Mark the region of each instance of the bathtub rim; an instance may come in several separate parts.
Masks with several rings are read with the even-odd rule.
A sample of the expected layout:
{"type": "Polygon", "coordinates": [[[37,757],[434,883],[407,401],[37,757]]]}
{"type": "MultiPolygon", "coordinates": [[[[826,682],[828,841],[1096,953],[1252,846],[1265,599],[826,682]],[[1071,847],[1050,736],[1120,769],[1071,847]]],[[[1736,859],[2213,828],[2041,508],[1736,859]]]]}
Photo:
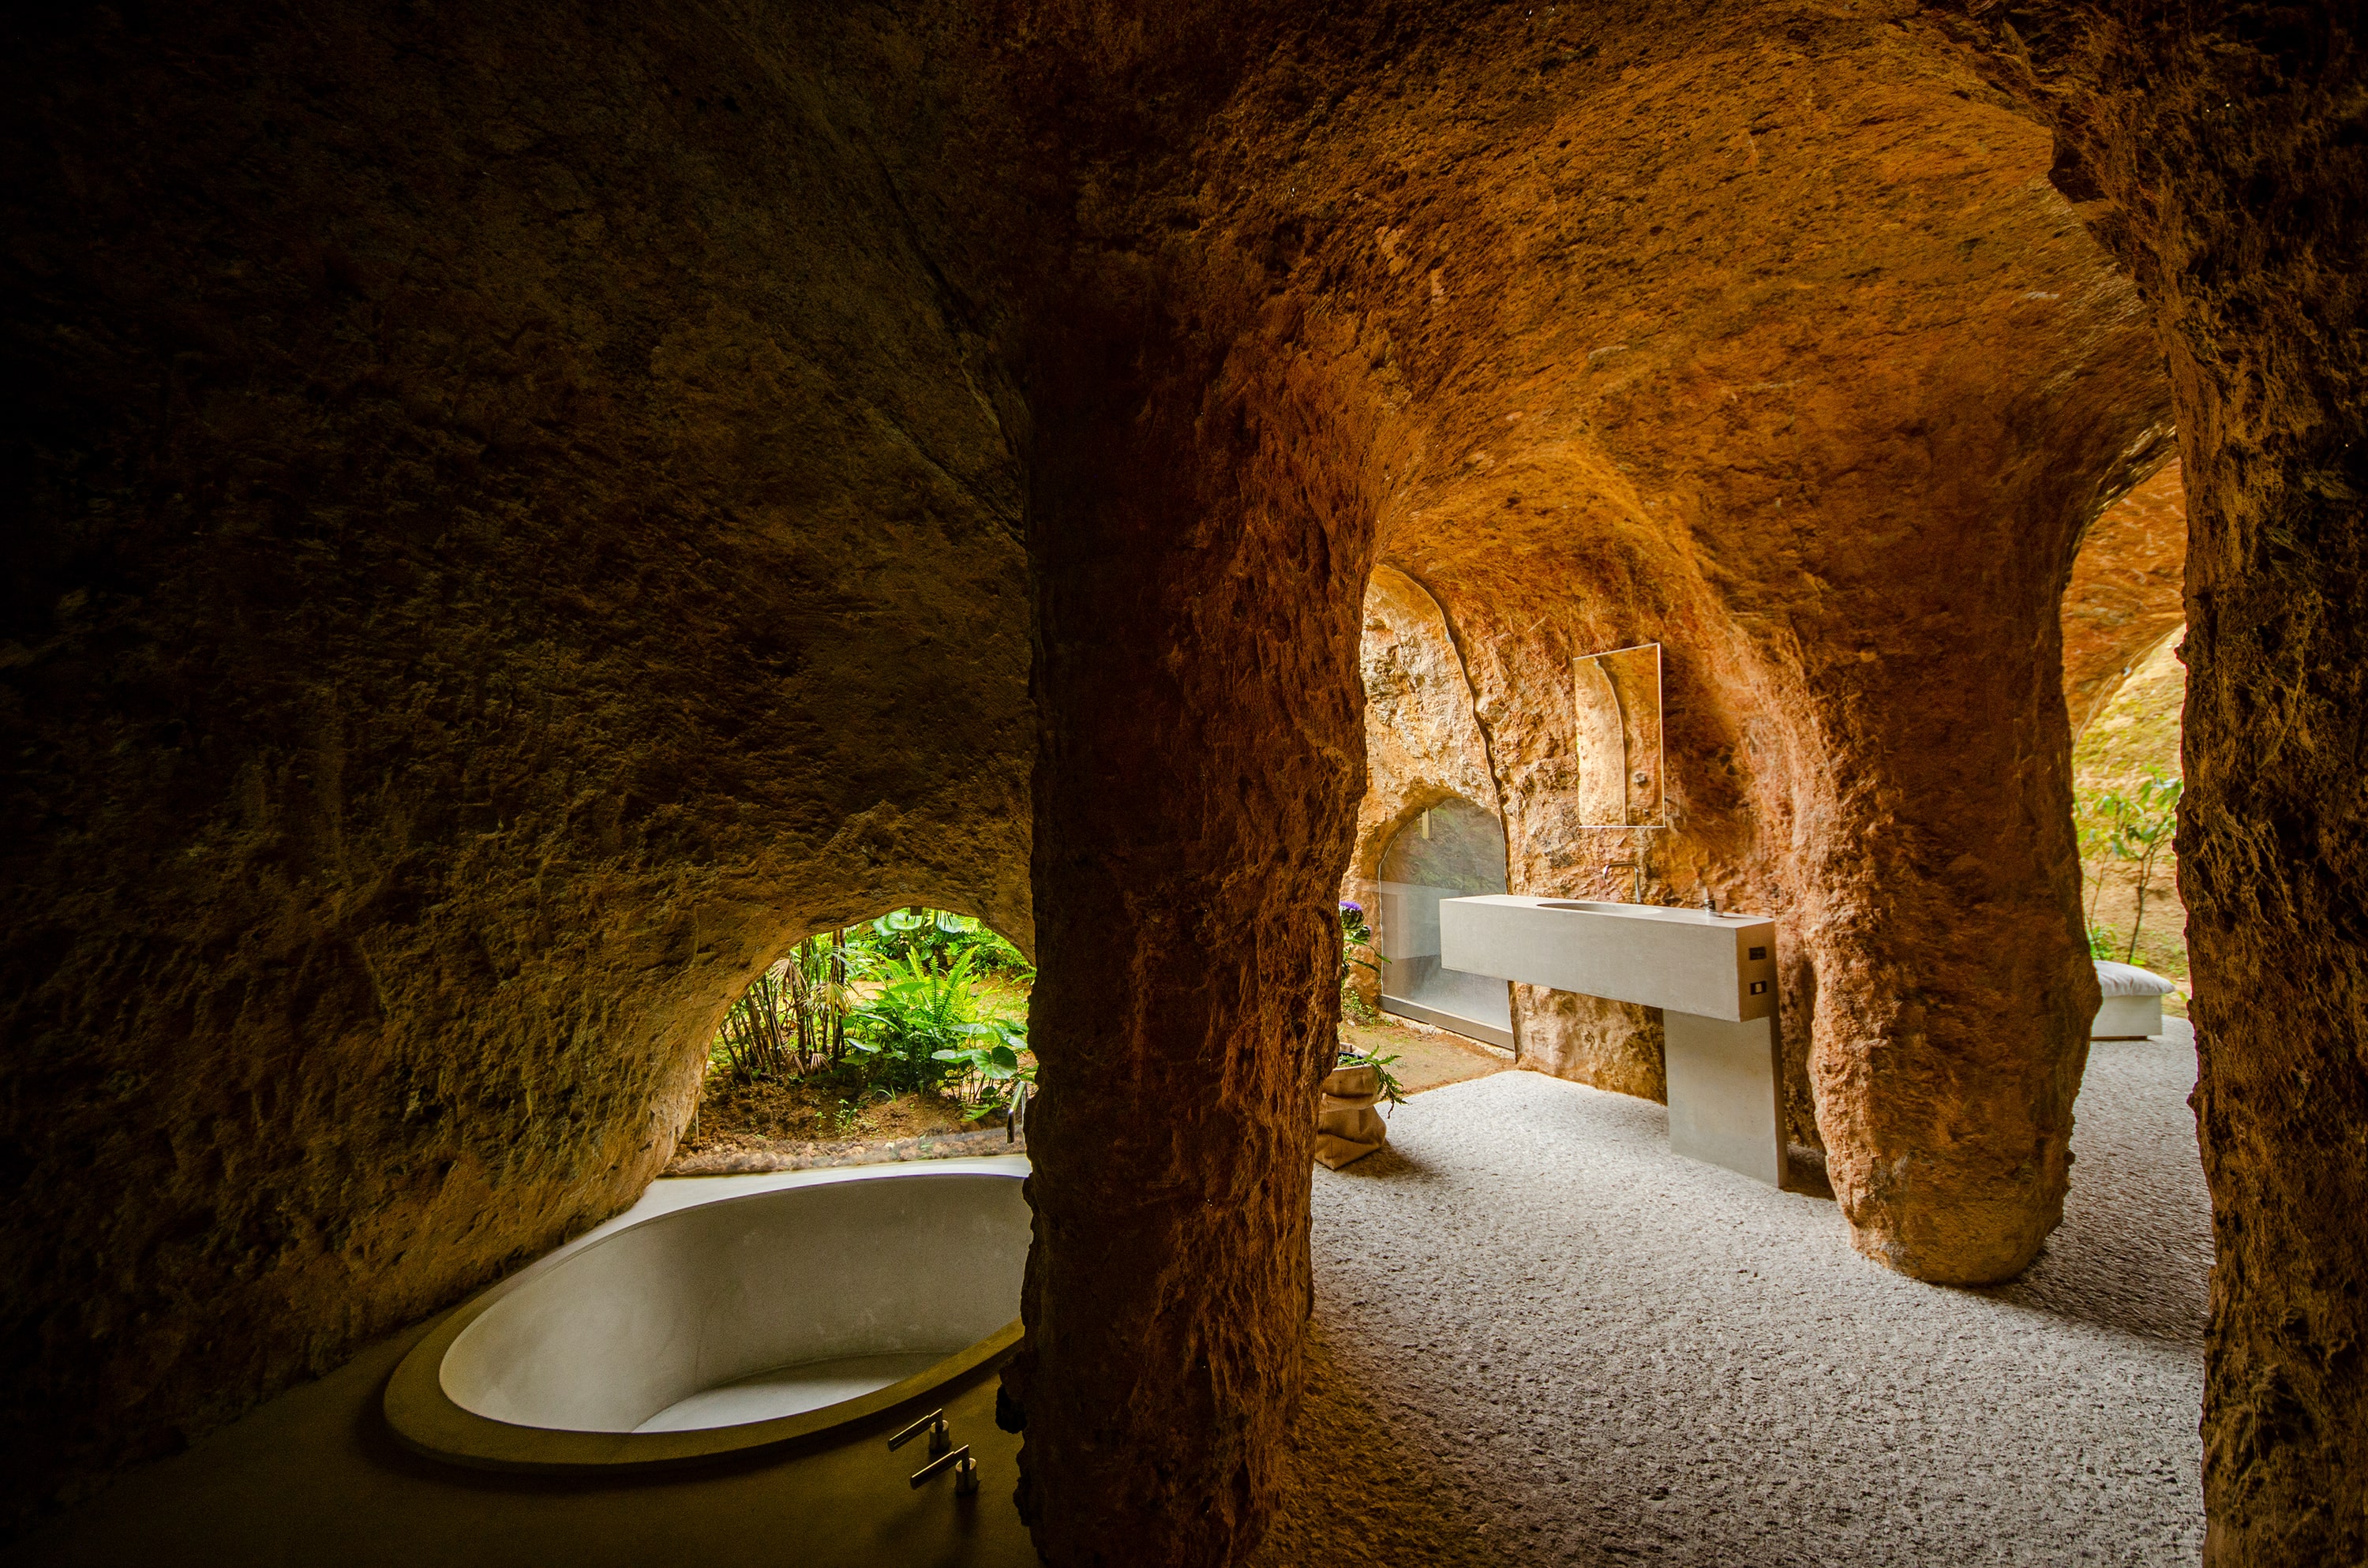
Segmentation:
{"type": "Polygon", "coordinates": [[[512,1472],[594,1473],[692,1466],[725,1459],[777,1457],[837,1443],[868,1425],[882,1425],[997,1366],[1019,1346],[1024,1328],[1019,1319],[905,1380],[863,1395],[806,1412],[733,1426],[660,1433],[596,1432],[524,1426],[485,1416],[461,1406],[444,1390],[440,1378],[445,1353],[467,1328],[504,1298],[610,1237],[690,1209],[742,1201],[809,1187],[882,1179],[930,1179],[983,1175],[1022,1180],[1030,1167],[1023,1156],[914,1162],[781,1173],[771,1178],[724,1177],[671,1178],[686,1182],[732,1184],[735,1190],[707,1195],[656,1192],[663,1181],[632,1208],[482,1290],[446,1313],[407,1351],[389,1379],[381,1402],[383,1419],[401,1446],[423,1457],[475,1469],[512,1472]]]}

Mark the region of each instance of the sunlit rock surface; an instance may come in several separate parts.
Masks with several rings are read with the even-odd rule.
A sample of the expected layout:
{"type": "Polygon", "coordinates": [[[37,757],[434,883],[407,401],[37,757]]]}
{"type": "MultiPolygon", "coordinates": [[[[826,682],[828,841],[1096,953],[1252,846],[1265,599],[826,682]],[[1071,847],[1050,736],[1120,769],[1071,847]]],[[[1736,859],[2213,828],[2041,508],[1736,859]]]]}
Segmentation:
{"type": "Polygon", "coordinates": [[[2184,621],[2183,583],[2187,537],[2185,496],[2176,460],[2100,513],[2082,541],[2065,593],[2061,614],[2066,703],[2076,737],[2109,705],[2123,683],[2184,621]]]}
{"type": "MultiPolygon", "coordinates": [[[[1437,604],[1418,584],[1393,567],[1376,566],[1365,592],[1360,653],[1368,787],[1358,807],[1355,850],[1340,893],[1377,918],[1381,866],[1397,835],[1413,828],[1422,813],[1453,796],[1498,815],[1496,784],[1458,650],[1437,604]]],[[[1378,976],[1360,971],[1355,978],[1360,990],[1372,1001],[1378,988],[1378,976]]]]}

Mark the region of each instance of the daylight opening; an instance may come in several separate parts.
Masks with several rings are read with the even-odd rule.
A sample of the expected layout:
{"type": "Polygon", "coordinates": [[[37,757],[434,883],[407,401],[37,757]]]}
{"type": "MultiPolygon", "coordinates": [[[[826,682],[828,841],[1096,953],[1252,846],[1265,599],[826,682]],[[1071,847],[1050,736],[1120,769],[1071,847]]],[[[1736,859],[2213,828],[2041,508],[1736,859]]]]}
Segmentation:
{"type": "Polygon", "coordinates": [[[1016,1146],[1036,1065],[1027,1041],[1027,1011],[1035,969],[1011,942],[970,915],[915,906],[801,941],[755,980],[727,1012],[710,1045],[697,1116],[671,1168],[673,1174],[833,1164],[912,1153],[951,1153],[976,1142],[984,1153],[1016,1146]]]}

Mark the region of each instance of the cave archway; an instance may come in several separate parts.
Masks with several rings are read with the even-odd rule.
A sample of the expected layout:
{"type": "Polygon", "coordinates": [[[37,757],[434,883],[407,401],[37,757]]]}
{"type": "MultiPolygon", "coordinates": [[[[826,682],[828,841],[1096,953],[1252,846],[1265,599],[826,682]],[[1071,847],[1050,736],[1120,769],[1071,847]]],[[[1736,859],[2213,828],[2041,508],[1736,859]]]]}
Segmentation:
{"type": "Polygon", "coordinates": [[[2058,620],[2062,649],[2064,699],[2075,741],[2139,664],[2160,642],[2175,634],[2185,619],[2184,586],[2188,528],[2185,479],[2169,432],[2149,443],[2163,459],[2153,472],[2100,507],[2080,538],[2061,597],[2058,620]]]}

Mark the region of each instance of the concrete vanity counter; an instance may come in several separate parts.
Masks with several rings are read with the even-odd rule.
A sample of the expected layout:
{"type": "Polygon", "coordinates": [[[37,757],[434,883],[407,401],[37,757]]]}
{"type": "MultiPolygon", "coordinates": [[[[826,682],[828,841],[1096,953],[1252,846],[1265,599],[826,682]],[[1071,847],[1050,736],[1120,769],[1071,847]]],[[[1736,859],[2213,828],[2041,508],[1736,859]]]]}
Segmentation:
{"type": "Polygon", "coordinates": [[[1775,1015],[1775,933],[1770,916],[1602,901],[1555,900],[1508,894],[1452,899],[1440,903],[1440,962],[1447,969],[1664,1009],[1671,1148],[1776,1185],[1784,1169],[1775,1015]]]}
{"type": "Polygon", "coordinates": [[[1514,895],[1491,895],[1447,900],[1440,905],[1440,960],[1444,968],[1732,1021],[1768,1017],[1774,1010],[1774,926],[1769,916],[1601,901],[1554,900],[1514,895]]]}

